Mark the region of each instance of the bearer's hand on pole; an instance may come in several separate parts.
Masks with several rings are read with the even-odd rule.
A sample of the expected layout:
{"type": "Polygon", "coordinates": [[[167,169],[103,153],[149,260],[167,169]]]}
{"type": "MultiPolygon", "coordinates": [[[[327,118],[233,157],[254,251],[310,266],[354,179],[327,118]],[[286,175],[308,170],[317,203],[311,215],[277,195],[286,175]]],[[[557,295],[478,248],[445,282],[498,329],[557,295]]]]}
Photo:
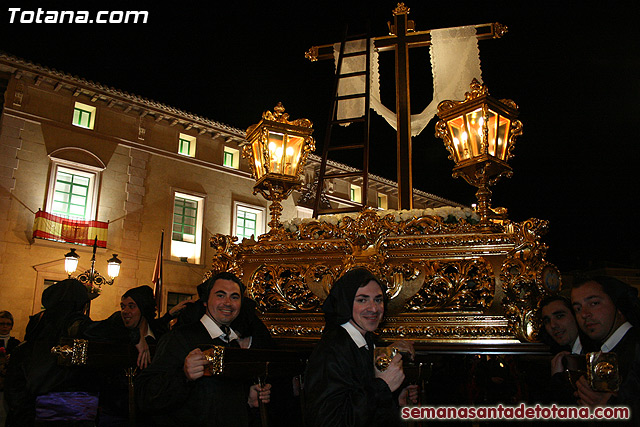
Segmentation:
{"type": "Polygon", "coordinates": [[[266,384],[262,385],[258,384],[255,384],[250,387],[249,392],[248,403],[250,407],[255,408],[259,407],[260,402],[265,403],[270,403],[271,384],[266,384]]]}

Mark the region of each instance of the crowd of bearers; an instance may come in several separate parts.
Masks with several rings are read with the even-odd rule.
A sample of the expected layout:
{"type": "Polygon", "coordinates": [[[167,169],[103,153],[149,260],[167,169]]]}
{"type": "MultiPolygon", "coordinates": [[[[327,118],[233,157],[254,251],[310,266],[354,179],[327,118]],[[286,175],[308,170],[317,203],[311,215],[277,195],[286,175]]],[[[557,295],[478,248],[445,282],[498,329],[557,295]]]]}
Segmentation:
{"type": "MultiPolygon", "coordinates": [[[[295,425],[304,416],[306,427],[334,425],[391,426],[401,424],[399,407],[417,403],[418,386],[405,384],[402,358],[415,353],[411,344],[401,341],[391,344],[406,354],[395,354],[385,370],[379,370],[375,362],[374,333],[385,315],[386,289],[383,282],[365,268],[358,267],[347,272],[335,282],[322,308],[325,316],[325,328],[307,363],[303,393],[304,412],[294,411],[295,389],[291,383],[273,378],[272,384],[256,384],[251,380],[204,375],[207,362],[203,349],[212,345],[227,347],[267,349],[276,347],[268,330],[257,315],[255,302],[245,296],[245,286],[239,278],[227,272],[217,274],[197,286],[199,300],[182,304],[158,320],[153,292],[148,285],[130,289],[122,297],[119,311],[103,321],[92,321],[86,314],[90,298],[86,287],[76,279],[61,280],[42,293],[42,311],[30,317],[23,342],[19,344],[10,335],[13,319],[9,312],[0,312],[0,346],[9,357],[4,384],[4,396],[8,410],[6,427],[42,425],[115,427],[129,425],[129,391],[119,366],[111,372],[84,366],[63,367],[51,351],[64,338],[78,338],[136,346],[135,402],[137,406],[136,425],[244,426],[259,425],[261,415],[256,408],[270,402],[272,407],[280,398],[280,418],[273,418],[273,425],[295,425]],[[170,330],[170,321],[177,317],[177,324],[170,330]]],[[[567,370],[563,360],[569,357],[582,357],[589,352],[615,352],[619,363],[620,386],[617,392],[600,392],[592,389],[585,375],[574,381],[575,389],[565,393],[549,394],[549,398],[560,403],[591,406],[622,405],[630,407],[632,418],[627,424],[636,426],[640,405],[640,304],[636,289],[614,278],[602,276],[578,280],[571,290],[571,301],[555,295],[540,302],[543,331],[555,354],[551,361],[552,374],[567,370]]]]}

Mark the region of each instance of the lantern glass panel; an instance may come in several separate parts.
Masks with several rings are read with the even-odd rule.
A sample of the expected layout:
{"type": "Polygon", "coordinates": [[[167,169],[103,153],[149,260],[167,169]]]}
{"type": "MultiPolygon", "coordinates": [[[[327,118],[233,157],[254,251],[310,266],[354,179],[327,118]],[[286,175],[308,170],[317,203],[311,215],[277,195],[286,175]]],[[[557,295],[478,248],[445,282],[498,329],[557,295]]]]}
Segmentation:
{"type": "Polygon", "coordinates": [[[482,134],[484,121],[481,107],[465,115],[468,139],[467,147],[469,151],[470,157],[474,157],[479,156],[482,152],[482,134]]]}
{"type": "Polygon", "coordinates": [[[454,160],[456,163],[462,160],[465,160],[469,158],[469,153],[467,147],[467,143],[468,139],[466,130],[465,129],[464,120],[463,116],[460,116],[448,121],[449,132],[450,132],[452,139],[455,159],[454,160]]]}
{"type": "Polygon", "coordinates": [[[256,179],[260,179],[265,173],[264,165],[263,161],[264,157],[261,148],[261,142],[259,138],[256,138],[252,144],[252,148],[254,161],[256,170],[256,179]]]}
{"type": "Polygon", "coordinates": [[[502,160],[506,160],[507,152],[507,140],[509,133],[511,121],[503,116],[499,116],[497,127],[497,136],[496,145],[495,156],[502,160]]]}
{"type": "Polygon", "coordinates": [[[66,273],[70,275],[71,274],[76,271],[78,265],[78,261],[79,261],[78,257],[77,257],[70,256],[65,258],[65,269],[66,273]]]}
{"type": "Polygon", "coordinates": [[[269,154],[269,168],[268,172],[273,173],[283,174],[283,161],[284,147],[285,135],[281,133],[269,132],[268,135],[268,146],[267,146],[269,154]]]}
{"type": "Polygon", "coordinates": [[[118,277],[120,269],[120,263],[116,262],[109,262],[107,268],[107,272],[108,276],[112,278],[112,279],[118,277]]]}
{"type": "Polygon", "coordinates": [[[503,161],[506,153],[506,144],[505,137],[507,134],[510,121],[508,119],[498,114],[491,110],[488,110],[488,154],[497,157],[503,161]]]}
{"type": "Polygon", "coordinates": [[[304,143],[304,137],[298,136],[288,135],[288,137],[285,145],[284,156],[284,168],[283,173],[287,175],[297,176],[297,171],[301,155],[302,148],[304,143]]]}

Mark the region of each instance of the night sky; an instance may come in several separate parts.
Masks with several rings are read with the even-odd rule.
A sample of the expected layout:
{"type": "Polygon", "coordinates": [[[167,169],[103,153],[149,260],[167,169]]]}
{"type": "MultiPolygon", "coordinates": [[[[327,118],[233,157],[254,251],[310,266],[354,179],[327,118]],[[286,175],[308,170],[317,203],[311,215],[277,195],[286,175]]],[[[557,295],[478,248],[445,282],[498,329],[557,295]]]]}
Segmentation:
{"type": "MultiPolygon", "coordinates": [[[[511,165],[515,174],[493,186],[493,206],[507,207],[511,220],[520,221],[533,217],[550,220],[550,233],[543,239],[550,247],[547,258],[562,270],[602,266],[640,266],[638,219],[640,211],[638,130],[640,81],[640,8],[637,1],[609,1],[587,6],[583,2],[543,1],[406,1],[417,30],[499,22],[510,28],[504,38],[479,42],[483,79],[493,97],[513,99],[519,106],[525,133],[517,140],[511,165]]],[[[310,63],[303,55],[311,46],[338,42],[347,23],[351,31],[360,31],[368,21],[374,36],[385,35],[397,1],[343,1],[251,2],[213,2],[207,7],[188,1],[170,3],[121,1],[93,2],[95,10],[149,10],[148,24],[43,24],[10,23],[10,6],[26,10],[86,10],[86,2],[9,2],[0,12],[0,50],[33,62],[143,97],[241,129],[258,122],[264,110],[271,110],[280,100],[293,119],[303,117],[313,120],[317,145],[321,147],[332,96],[332,62],[310,63]]],[[[414,187],[467,205],[475,202],[475,190],[461,179],[451,179],[452,163],[441,140],[434,136],[435,119],[413,142],[414,187]]],[[[395,181],[395,132],[377,114],[372,112],[371,139],[373,153],[370,171],[395,181]]],[[[411,95],[413,112],[421,112],[431,100],[432,87],[428,48],[411,50],[411,95]]],[[[394,108],[393,54],[381,54],[383,103],[394,108]]]]}

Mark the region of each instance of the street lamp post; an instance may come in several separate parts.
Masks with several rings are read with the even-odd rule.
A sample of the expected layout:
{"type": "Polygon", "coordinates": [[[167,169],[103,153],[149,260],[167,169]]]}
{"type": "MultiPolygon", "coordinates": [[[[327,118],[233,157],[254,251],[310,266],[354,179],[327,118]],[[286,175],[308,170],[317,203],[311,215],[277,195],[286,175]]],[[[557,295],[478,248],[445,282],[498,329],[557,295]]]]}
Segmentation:
{"type": "MultiPolygon", "coordinates": [[[[79,281],[87,288],[91,299],[95,298],[99,295],[102,284],[112,285],[116,277],[119,275],[120,267],[122,261],[118,259],[117,254],[112,254],[113,256],[107,262],[107,274],[110,279],[107,279],[98,272],[95,267],[97,244],[97,236],[94,241],[90,268],[74,277],[79,281]]],[[[65,270],[70,278],[77,268],[78,262],[80,256],[75,252],[75,248],[71,248],[69,253],[65,254],[65,270]]]]}

